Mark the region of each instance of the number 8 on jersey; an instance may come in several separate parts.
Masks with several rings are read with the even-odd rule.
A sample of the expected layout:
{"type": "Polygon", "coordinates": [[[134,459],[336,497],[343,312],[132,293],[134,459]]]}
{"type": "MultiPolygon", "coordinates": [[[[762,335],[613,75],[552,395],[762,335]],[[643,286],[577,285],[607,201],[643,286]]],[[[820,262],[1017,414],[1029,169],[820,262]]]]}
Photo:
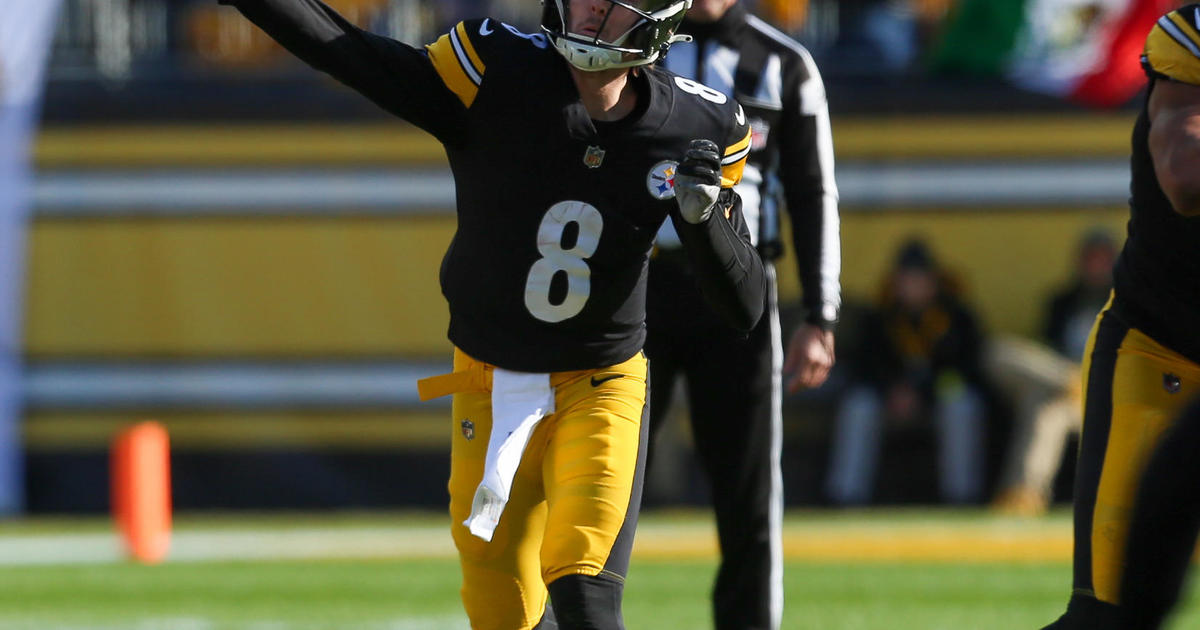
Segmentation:
{"type": "Polygon", "coordinates": [[[539,320],[551,323],[557,323],[573,317],[582,311],[590,293],[590,269],[586,261],[597,250],[603,226],[603,218],[598,209],[588,203],[577,201],[563,201],[553,205],[545,214],[539,226],[537,237],[537,248],[541,256],[530,269],[525,288],[525,304],[530,313],[539,320]],[[552,302],[551,289],[554,278],[563,273],[566,278],[566,295],[558,304],[552,302]]]}

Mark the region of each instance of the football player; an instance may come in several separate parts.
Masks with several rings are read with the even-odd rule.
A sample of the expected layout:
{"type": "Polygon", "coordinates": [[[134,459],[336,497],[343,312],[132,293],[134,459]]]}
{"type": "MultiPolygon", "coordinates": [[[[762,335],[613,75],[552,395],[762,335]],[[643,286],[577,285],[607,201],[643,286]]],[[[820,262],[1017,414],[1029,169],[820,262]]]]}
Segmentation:
{"type": "Polygon", "coordinates": [[[1083,430],[1075,485],[1074,589],[1066,613],[1047,628],[1060,630],[1120,628],[1118,616],[1125,547],[1138,478],[1161,435],[1186,402],[1200,391],[1200,261],[1195,254],[1200,242],[1200,136],[1200,4],[1192,4],[1162,16],[1148,36],[1141,62],[1150,78],[1147,99],[1133,130],[1131,217],[1126,243],[1114,269],[1114,293],[1093,328],[1083,367],[1085,401],[1083,430]]]}
{"type": "Polygon", "coordinates": [[[722,555],[712,594],[715,627],[719,630],[778,629],[783,607],[781,532],[783,493],[781,472],[783,375],[787,372],[789,391],[821,385],[834,362],[834,327],[840,310],[840,255],[838,197],[834,176],[833,145],[824,85],[811,55],[802,46],[754,16],[737,0],[695,0],[679,30],[695,39],[675,46],[663,66],[718,90],[742,103],[754,133],[743,182],[737,187],[752,238],[766,264],[769,292],[765,315],[749,335],[733,329],[708,310],[694,283],[688,260],[669,224],[665,224],[650,263],[646,352],[652,373],[651,463],[656,435],[662,428],[677,376],[685,381],[694,446],[711,491],[722,555]],[[783,254],[780,213],[785,208],[790,220],[806,318],[791,336],[785,363],[772,261],[783,254]]]}
{"type": "Polygon", "coordinates": [[[453,373],[421,381],[422,397],[454,394],[449,508],[463,575],[462,596],[472,628],[501,630],[528,629],[540,623],[549,597],[559,628],[621,628],[620,602],[640,497],[646,442],[647,364],[640,351],[644,340],[646,266],[654,235],[669,214],[712,307],[738,329],[751,329],[762,315],[765,276],[734,195],[749,150],[750,132],[744,112],[722,93],[648,65],[666,53],[690,0],[545,0],[541,33],[527,34],[490,18],[461,22],[434,43],[420,49],[360,30],[317,0],[221,0],[236,7],[297,56],[438,138],[444,144],[456,182],[458,227],[441,267],[441,285],[450,310],[449,338],[456,348],[453,373]]]}

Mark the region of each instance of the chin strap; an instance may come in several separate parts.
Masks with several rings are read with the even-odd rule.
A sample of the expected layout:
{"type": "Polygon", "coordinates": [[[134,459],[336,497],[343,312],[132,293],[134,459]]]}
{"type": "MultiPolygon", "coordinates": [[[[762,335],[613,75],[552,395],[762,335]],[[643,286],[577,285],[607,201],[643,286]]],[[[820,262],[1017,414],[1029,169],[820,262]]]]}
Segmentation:
{"type": "Polygon", "coordinates": [[[692,42],[694,38],[690,35],[682,34],[674,34],[670,39],[668,44],[682,43],[681,42],[685,43],[692,42]]]}

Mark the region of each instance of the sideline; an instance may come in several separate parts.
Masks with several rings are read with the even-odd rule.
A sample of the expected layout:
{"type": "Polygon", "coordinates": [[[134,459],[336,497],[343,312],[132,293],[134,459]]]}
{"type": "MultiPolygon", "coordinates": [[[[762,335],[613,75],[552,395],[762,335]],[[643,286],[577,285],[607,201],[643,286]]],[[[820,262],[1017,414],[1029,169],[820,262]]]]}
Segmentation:
{"type": "MultiPolygon", "coordinates": [[[[866,510],[859,512],[798,512],[784,518],[783,553],[788,561],[876,563],[900,562],[968,564],[1068,562],[1071,552],[1070,520],[1064,513],[1037,519],[994,517],[982,511],[916,510],[866,510]]],[[[169,563],[241,561],[452,558],[455,552],[448,532],[437,517],[372,514],[353,518],[306,516],[300,525],[286,525],[272,517],[223,517],[219,520],[182,518],[173,534],[169,563]]],[[[0,566],[19,566],[123,563],[120,543],[101,518],[75,521],[56,521],[42,531],[37,522],[0,527],[0,566]]],[[[716,557],[716,536],[711,520],[700,513],[651,513],[640,526],[634,548],[634,560],[696,560],[716,557]]]]}

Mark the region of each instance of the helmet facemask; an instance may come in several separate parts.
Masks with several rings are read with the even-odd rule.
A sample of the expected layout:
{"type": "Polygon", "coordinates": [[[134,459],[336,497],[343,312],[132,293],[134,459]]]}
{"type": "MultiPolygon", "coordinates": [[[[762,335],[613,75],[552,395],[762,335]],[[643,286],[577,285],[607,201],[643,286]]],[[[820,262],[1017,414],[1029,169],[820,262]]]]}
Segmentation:
{"type": "Polygon", "coordinates": [[[688,36],[676,35],[675,30],[693,1],[689,0],[606,0],[610,5],[594,35],[571,32],[570,0],[543,0],[542,30],[549,36],[560,54],[576,68],[587,71],[597,71],[615,68],[623,68],[652,63],[664,54],[672,42],[691,40],[688,36]],[[632,19],[632,25],[623,32],[612,36],[610,22],[618,15],[621,20],[632,19]],[[637,4],[652,6],[641,9],[637,4]]]}

